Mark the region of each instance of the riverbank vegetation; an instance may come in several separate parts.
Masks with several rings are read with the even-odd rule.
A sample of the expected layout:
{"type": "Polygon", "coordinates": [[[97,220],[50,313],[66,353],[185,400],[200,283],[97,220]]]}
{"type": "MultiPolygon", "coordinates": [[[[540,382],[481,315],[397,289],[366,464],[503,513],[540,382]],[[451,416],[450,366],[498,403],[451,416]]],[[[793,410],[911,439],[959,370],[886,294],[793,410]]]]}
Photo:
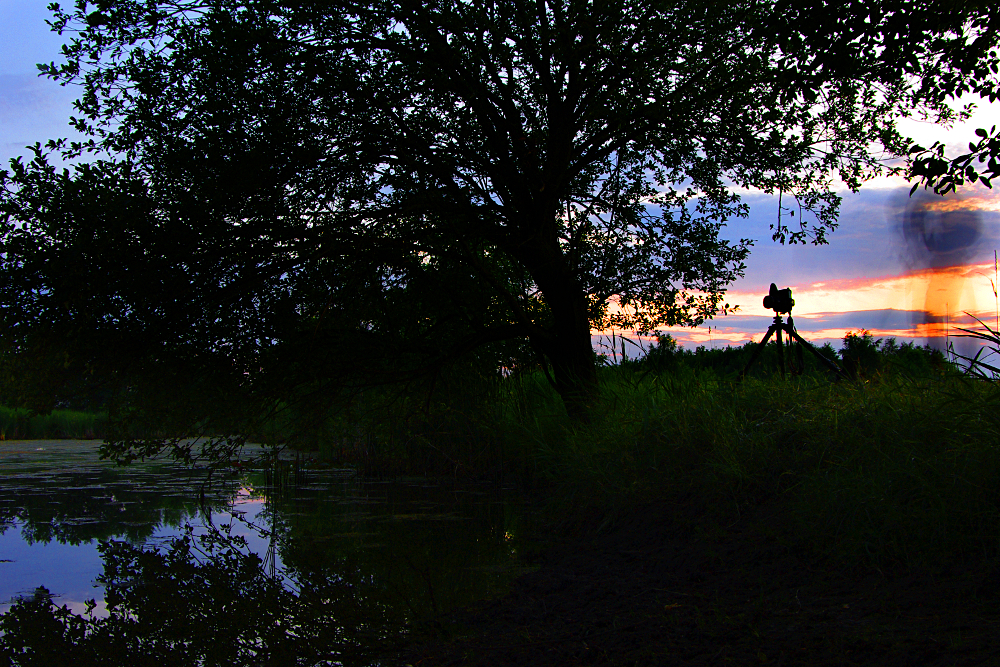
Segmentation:
{"type": "Polygon", "coordinates": [[[0,441],[34,439],[99,439],[104,437],[107,420],[107,413],[62,409],[53,410],[47,414],[38,414],[24,408],[16,409],[0,406],[0,441]]]}
{"type": "MultiPolygon", "coordinates": [[[[432,393],[405,388],[370,390],[322,420],[314,405],[286,403],[259,424],[261,440],[297,449],[296,465],[354,467],[362,477],[434,476],[445,485],[487,481],[524,490],[532,500],[533,518],[556,543],[571,544],[577,560],[565,560],[558,545],[538,573],[518,580],[514,595],[458,611],[407,624],[407,632],[379,642],[379,655],[401,652],[427,664],[455,664],[454,656],[481,655],[467,664],[535,664],[517,652],[534,643],[489,642],[511,635],[511,617],[539,641],[559,648],[547,664],[565,664],[579,636],[607,655],[663,656],[686,650],[716,657],[720,646],[736,655],[784,654],[791,650],[841,657],[864,645],[876,653],[916,655],[952,631],[935,626],[897,629],[900,605],[928,604],[927,617],[978,614],[1000,555],[1000,385],[962,372],[939,351],[875,339],[864,332],[847,338],[835,361],[847,370],[841,378],[807,356],[783,378],[770,345],[740,381],[753,347],[685,351],[665,336],[644,358],[601,367],[601,396],[588,423],[573,419],[542,370],[478,376],[465,366],[440,377],[432,393]],[[632,633],[619,640],[589,629],[621,622],[632,633]],[[952,602],[957,585],[969,606],[956,612],[952,602]],[[893,582],[924,581],[912,592],[893,582]]],[[[222,582],[242,598],[274,600],[253,609],[266,623],[219,624],[233,652],[254,653],[261,645],[287,647],[288,664],[323,664],[316,649],[347,664],[369,664],[371,643],[341,621],[354,618],[329,578],[317,577],[308,599],[291,594],[263,575],[258,562],[229,571],[189,558],[190,539],[159,553],[122,545],[104,553],[110,564],[125,562],[131,582],[137,562],[162,581],[183,573],[177,588],[222,582]],[[276,621],[306,626],[321,641],[258,633],[276,621]],[[309,610],[314,596],[326,605],[319,616],[309,610]],[[333,618],[347,634],[324,631],[333,618]]],[[[61,612],[41,588],[2,617],[8,649],[39,654],[52,638],[31,628],[44,626],[63,650],[88,655],[120,649],[107,638],[138,630],[150,644],[174,642],[172,631],[140,629],[122,612],[109,620],[61,612]]],[[[159,600],[144,596],[147,586],[127,590],[123,608],[157,616],[159,600]]],[[[295,554],[314,562],[310,530],[292,541],[295,554]]],[[[973,653],[990,650],[972,634],[958,643],[973,653]]],[[[219,555],[231,565],[248,559],[231,549],[219,555]]],[[[183,650],[212,652],[212,645],[192,641],[183,650]]],[[[795,348],[785,361],[799,363],[795,348]]]]}
{"type": "Polygon", "coordinates": [[[847,339],[838,359],[851,376],[843,381],[808,361],[803,373],[781,379],[771,345],[742,382],[737,380],[752,347],[686,352],[665,338],[645,359],[602,368],[602,399],[589,424],[571,420],[542,372],[445,384],[428,399],[394,397],[377,406],[374,395],[354,405],[348,420],[331,420],[299,446],[313,449],[317,458],[338,465],[354,465],[368,475],[424,474],[515,483],[535,493],[564,528],[600,529],[643,504],[669,502],[697,508],[697,529],[712,532],[747,517],[766,517],[754,529],[841,564],[865,564],[873,568],[940,569],[961,561],[994,561],[1000,554],[1000,386],[961,374],[939,351],[877,340],[863,332],[847,339]]]}
{"type": "MultiPolygon", "coordinates": [[[[876,339],[861,331],[848,336],[839,352],[828,346],[820,351],[843,367],[847,377],[839,379],[811,356],[786,348],[787,377],[781,378],[774,345],[769,345],[740,382],[754,346],[688,351],[665,336],[641,359],[605,365],[600,372],[602,394],[589,423],[572,419],[542,369],[503,375],[477,373],[470,367],[454,368],[438,377],[432,391],[403,387],[368,389],[345,404],[319,411],[314,404],[284,403],[256,423],[250,439],[298,450],[319,464],[353,467],[365,477],[421,476],[513,484],[535,495],[552,521],[571,531],[601,529],[644,504],[665,502],[699,510],[684,518],[708,533],[753,515],[764,517],[755,529],[839,563],[862,563],[874,568],[941,569],[957,561],[994,561],[1000,554],[1000,385],[961,373],[940,351],[876,339]]],[[[103,415],[62,410],[45,417],[0,408],[0,432],[7,437],[98,437],[106,422],[103,415]]]]}

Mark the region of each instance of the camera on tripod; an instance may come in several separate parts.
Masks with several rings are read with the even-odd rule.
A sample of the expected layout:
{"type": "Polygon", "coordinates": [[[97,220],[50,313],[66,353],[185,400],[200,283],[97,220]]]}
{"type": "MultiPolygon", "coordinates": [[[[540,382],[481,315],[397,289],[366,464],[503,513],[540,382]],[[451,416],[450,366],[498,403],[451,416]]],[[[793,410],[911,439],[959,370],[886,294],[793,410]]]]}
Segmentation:
{"type": "Polygon", "coordinates": [[[771,283],[768,295],[763,298],[763,307],[774,310],[777,313],[790,313],[795,303],[792,297],[792,292],[791,288],[787,288],[779,290],[774,283],[771,283]]]}
{"type": "Polygon", "coordinates": [[[836,364],[825,357],[812,345],[798,334],[795,328],[791,312],[795,302],[792,296],[792,288],[778,289],[775,284],[771,283],[768,295],[763,298],[764,307],[775,311],[774,320],[763,339],[757,344],[749,361],[739,377],[744,377],[771,337],[775,336],[777,347],[778,364],[783,378],[785,374],[784,345],[782,339],[782,333],[788,334],[790,344],[793,340],[799,343],[796,350],[798,361],[796,374],[801,373],[804,368],[804,362],[802,356],[803,349],[807,349],[825,366],[832,371],[839,377],[846,377],[843,372],[836,364]],[[781,313],[785,313],[789,316],[787,323],[783,319],[781,313]]]}

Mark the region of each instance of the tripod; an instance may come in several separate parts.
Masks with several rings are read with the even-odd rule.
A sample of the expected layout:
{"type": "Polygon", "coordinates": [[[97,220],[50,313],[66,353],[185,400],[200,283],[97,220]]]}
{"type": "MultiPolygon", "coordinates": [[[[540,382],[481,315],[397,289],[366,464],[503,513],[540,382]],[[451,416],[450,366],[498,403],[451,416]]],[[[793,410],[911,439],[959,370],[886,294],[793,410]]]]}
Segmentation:
{"type": "Polygon", "coordinates": [[[825,357],[811,344],[800,336],[795,329],[790,308],[788,312],[788,323],[784,322],[780,312],[776,309],[773,322],[770,326],[765,336],[757,345],[749,362],[740,375],[741,381],[754,362],[763,350],[765,345],[772,335],[776,336],[779,366],[782,378],[785,378],[785,368],[782,335],[783,330],[789,337],[789,346],[792,339],[799,343],[798,354],[798,374],[804,368],[802,348],[805,347],[840,378],[846,377],[844,373],[836,364],[825,357]]]}

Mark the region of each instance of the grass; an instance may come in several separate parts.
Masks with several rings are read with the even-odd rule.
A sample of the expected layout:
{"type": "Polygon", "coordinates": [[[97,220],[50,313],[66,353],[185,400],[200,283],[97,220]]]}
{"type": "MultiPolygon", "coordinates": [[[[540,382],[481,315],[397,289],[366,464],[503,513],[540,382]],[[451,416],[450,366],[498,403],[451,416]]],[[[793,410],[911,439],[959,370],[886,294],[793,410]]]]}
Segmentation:
{"type": "Polygon", "coordinates": [[[783,380],[770,372],[738,382],[706,365],[699,367],[693,354],[663,371],[632,365],[603,368],[601,407],[589,425],[569,421],[555,393],[540,374],[443,386],[432,404],[393,406],[352,415],[349,429],[329,429],[318,451],[338,464],[359,462],[368,474],[443,474],[515,482],[543,500],[551,517],[567,526],[602,526],[648,503],[676,504],[679,520],[690,520],[696,530],[719,530],[743,520],[772,538],[836,563],[913,571],[939,571],[963,562],[999,562],[1000,552],[1000,384],[966,376],[932,361],[904,368],[893,361],[920,353],[862,339],[853,348],[876,348],[870,363],[850,380],[833,382],[821,371],[783,380]]]}
{"type": "Polygon", "coordinates": [[[654,382],[633,383],[624,375],[605,384],[611,406],[598,424],[582,428],[567,427],[559,440],[539,443],[545,477],[564,512],[612,515],[647,502],[693,502],[706,509],[697,519],[718,527],[746,516],[760,516],[758,528],[786,542],[846,564],[863,563],[879,568],[938,569],[960,561],[996,560],[1000,555],[1000,390],[994,385],[956,377],[915,380],[895,376],[874,381],[833,384],[807,377],[789,382],[751,380],[741,385],[708,382],[681,387],[654,382]]]}
{"type": "Polygon", "coordinates": [[[0,405],[0,440],[51,439],[88,439],[103,438],[107,416],[101,413],[91,413],[72,410],[54,410],[48,415],[32,415],[28,410],[8,408],[0,405]]]}

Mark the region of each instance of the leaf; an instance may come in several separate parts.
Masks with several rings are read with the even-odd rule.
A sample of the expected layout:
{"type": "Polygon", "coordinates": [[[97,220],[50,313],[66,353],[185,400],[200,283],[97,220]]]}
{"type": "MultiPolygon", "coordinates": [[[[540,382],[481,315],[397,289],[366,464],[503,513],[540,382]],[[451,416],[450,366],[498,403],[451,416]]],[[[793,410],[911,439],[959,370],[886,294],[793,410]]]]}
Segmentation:
{"type": "Polygon", "coordinates": [[[977,128],[975,131],[976,135],[985,138],[988,136],[986,130],[982,128],[977,128]]]}
{"type": "Polygon", "coordinates": [[[912,196],[921,183],[918,182],[914,184],[910,190],[909,195],[912,196]]]}
{"type": "Polygon", "coordinates": [[[987,188],[992,189],[990,179],[985,176],[980,176],[980,180],[987,188]]]}
{"type": "Polygon", "coordinates": [[[946,173],[948,169],[948,163],[943,160],[934,159],[926,161],[926,173],[931,176],[937,176],[946,173]]]}
{"type": "Polygon", "coordinates": [[[86,20],[87,24],[91,27],[97,27],[103,24],[108,24],[108,18],[99,11],[95,11],[87,16],[86,20]]]}

